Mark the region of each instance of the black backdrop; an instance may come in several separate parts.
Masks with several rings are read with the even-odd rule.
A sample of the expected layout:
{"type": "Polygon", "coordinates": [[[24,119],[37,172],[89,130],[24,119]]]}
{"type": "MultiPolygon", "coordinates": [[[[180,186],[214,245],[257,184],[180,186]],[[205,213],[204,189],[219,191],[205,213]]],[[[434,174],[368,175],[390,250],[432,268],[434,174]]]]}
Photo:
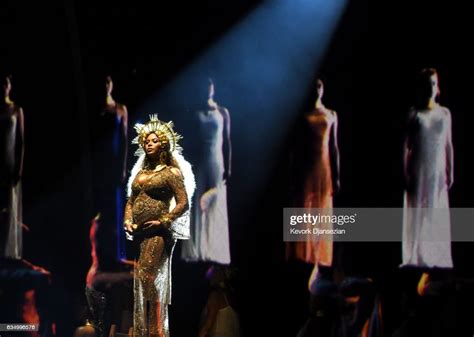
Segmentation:
{"type": "MultiPolygon", "coordinates": [[[[132,121],[138,104],[166,83],[196,56],[257,5],[258,1],[213,1],[160,3],[143,5],[121,2],[65,1],[52,2],[6,1],[0,7],[0,30],[2,34],[0,61],[0,72],[13,74],[13,97],[25,110],[26,147],[24,180],[24,221],[32,230],[25,234],[24,257],[53,271],[61,295],[52,300],[68,309],[63,311],[64,331],[76,325],[74,308],[80,301],[85,277],[90,261],[88,235],[90,176],[87,147],[89,123],[97,106],[95,93],[102,88],[104,75],[112,73],[115,83],[114,97],[128,106],[132,121]]],[[[414,74],[422,67],[435,66],[440,72],[441,102],[452,110],[455,157],[455,183],[449,198],[453,207],[471,207],[473,182],[469,173],[473,171],[470,153],[472,115],[470,110],[471,66],[472,52],[468,51],[471,27],[468,10],[450,4],[434,5],[428,2],[380,4],[372,1],[369,32],[369,1],[350,1],[320,70],[326,81],[325,103],[339,113],[339,141],[341,150],[342,190],[335,198],[335,207],[402,207],[401,149],[405,114],[410,103],[410,91],[414,74]]],[[[240,285],[243,323],[249,332],[266,331],[265,335],[293,335],[306,317],[306,282],[308,267],[288,267],[284,261],[284,248],[281,237],[281,207],[289,206],[287,158],[294,138],[290,135],[281,151],[281,160],[276,167],[269,167],[265,187],[244,210],[231,202],[240,198],[242,186],[252,174],[245,151],[234,137],[233,177],[229,184],[229,210],[231,219],[232,255],[241,277],[240,285]]],[[[401,261],[400,243],[356,243],[345,246],[343,260],[348,272],[369,275],[379,281],[382,291],[389,293],[399,285],[397,266],[401,261]]],[[[204,300],[202,273],[205,267],[186,265],[174,257],[175,298],[171,313],[171,325],[177,334],[189,335],[204,300]]],[[[470,245],[456,243],[453,248],[456,271],[468,275],[470,245]]],[[[394,299],[388,320],[397,325],[398,305],[394,299]]],[[[238,125],[233,124],[233,135],[238,135],[238,125]]],[[[254,165],[266,165],[252,157],[254,165]]],[[[225,102],[231,112],[233,101],[225,102]]]]}

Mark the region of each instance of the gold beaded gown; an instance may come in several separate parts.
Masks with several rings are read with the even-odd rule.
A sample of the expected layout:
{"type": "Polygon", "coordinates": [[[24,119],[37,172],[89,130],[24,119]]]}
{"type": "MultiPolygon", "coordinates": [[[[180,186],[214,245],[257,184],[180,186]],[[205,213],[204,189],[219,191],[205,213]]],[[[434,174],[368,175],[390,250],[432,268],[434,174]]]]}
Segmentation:
{"type": "MultiPolygon", "coordinates": [[[[168,306],[171,302],[171,258],[176,241],[180,236],[180,226],[179,221],[174,221],[169,228],[165,228],[156,236],[135,239],[140,240],[140,253],[134,273],[134,336],[152,336],[156,337],[169,336],[168,315],[168,306]]],[[[165,216],[173,220],[179,218],[189,207],[188,199],[182,176],[177,174],[171,170],[172,166],[166,166],[160,170],[154,171],[140,171],[136,176],[131,185],[131,195],[126,205],[125,218],[140,227],[147,221],[160,220],[165,216]],[[169,211],[173,197],[176,205],[173,209],[169,211]],[[147,176],[146,180],[139,179],[142,174],[147,176]]]]}

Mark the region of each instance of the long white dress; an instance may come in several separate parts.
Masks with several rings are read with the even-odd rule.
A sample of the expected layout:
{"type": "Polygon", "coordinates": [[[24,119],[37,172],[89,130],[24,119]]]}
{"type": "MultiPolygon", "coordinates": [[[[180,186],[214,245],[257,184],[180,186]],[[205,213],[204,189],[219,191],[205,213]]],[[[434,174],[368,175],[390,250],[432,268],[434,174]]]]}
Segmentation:
{"type": "Polygon", "coordinates": [[[210,261],[225,264],[229,264],[231,260],[230,255],[227,201],[227,188],[223,178],[225,168],[223,152],[224,130],[224,118],[218,109],[198,113],[201,139],[199,138],[200,158],[197,163],[193,163],[196,180],[196,189],[191,218],[191,238],[183,243],[181,253],[182,259],[186,261],[210,261]],[[204,210],[201,206],[205,206],[204,210]]]}
{"type": "Polygon", "coordinates": [[[402,254],[403,258],[403,265],[426,267],[434,267],[449,268],[453,267],[451,252],[450,218],[447,179],[447,147],[451,140],[451,119],[449,110],[441,106],[437,106],[429,111],[411,111],[410,126],[413,130],[409,158],[407,162],[407,166],[413,181],[413,187],[404,193],[403,240],[402,254]]]}

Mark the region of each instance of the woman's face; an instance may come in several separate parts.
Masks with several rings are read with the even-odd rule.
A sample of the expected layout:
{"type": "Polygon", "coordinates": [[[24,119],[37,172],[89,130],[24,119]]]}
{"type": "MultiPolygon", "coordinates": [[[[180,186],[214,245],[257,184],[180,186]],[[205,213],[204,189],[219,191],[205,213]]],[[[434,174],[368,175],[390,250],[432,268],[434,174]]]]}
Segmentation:
{"type": "Polygon", "coordinates": [[[112,80],[110,76],[107,76],[106,79],[106,91],[107,95],[110,95],[112,92],[113,88],[113,84],[112,80]]]}
{"type": "Polygon", "coordinates": [[[316,100],[321,99],[322,99],[324,92],[324,86],[322,81],[321,80],[317,80],[316,91],[316,100]]]}
{"type": "Polygon", "coordinates": [[[419,99],[423,101],[427,100],[436,99],[440,92],[438,78],[437,74],[435,74],[428,76],[424,76],[424,77],[420,79],[419,87],[416,89],[418,89],[418,93],[419,99]]]}
{"type": "Polygon", "coordinates": [[[211,80],[209,83],[208,90],[208,97],[209,99],[213,99],[215,92],[214,84],[211,80]]]}
{"type": "Polygon", "coordinates": [[[3,89],[4,97],[5,97],[9,96],[11,89],[11,82],[9,77],[8,76],[4,78],[3,83],[3,89]]]}
{"type": "Polygon", "coordinates": [[[161,147],[161,144],[158,137],[155,133],[150,133],[146,138],[144,142],[144,149],[147,156],[152,157],[156,157],[160,151],[161,147]]]}
{"type": "Polygon", "coordinates": [[[431,96],[430,97],[434,99],[440,94],[439,83],[438,77],[437,74],[434,74],[430,76],[430,88],[431,88],[430,92],[431,96]]]}

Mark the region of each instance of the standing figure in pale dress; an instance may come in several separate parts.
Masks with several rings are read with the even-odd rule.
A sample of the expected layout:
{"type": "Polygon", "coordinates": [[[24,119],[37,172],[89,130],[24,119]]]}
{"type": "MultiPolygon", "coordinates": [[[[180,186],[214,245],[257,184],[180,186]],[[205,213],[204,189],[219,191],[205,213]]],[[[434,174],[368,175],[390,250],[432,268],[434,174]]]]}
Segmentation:
{"type": "MultiPolygon", "coordinates": [[[[448,192],[453,183],[453,149],[451,133],[451,114],[448,108],[441,106],[437,102],[440,92],[438,74],[435,69],[423,69],[419,76],[417,86],[417,105],[409,111],[408,128],[404,146],[404,166],[406,185],[404,196],[403,243],[402,253],[404,266],[413,266],[423,268],[452,268],[449,203],[448,192]]],[[[420,281],[418,291],[422,293],[430,278],[428,273],[424,273],[420,281]]]]}
{"type": "MultiPolygon", "coordinates": [[[[338,120],[336,112],[325,107],[322,101],[324,90],[324,83],[318,78],[316,85],[316,101],[313,110],[305,115],[304,125],[305,125],[303,144],[299,144],[302,149],[303,153],[297,164],[302,167],[302,188],[298,188],[296,206],[298,207],[323,209],[324,214],[332,216],[333,198],[333,193],[339,191],[339,152],[337,138],[338,120]]],[[[288,246],[288,254],[307,263],[315,264],[309,282],[309,290],[314,293],[320,268],[329,275],[329,269],[332,265],[333,255],[333,242],[326,239],[316,242],[311,236],[306,242],[297,242],[288,246]]]]}
{"type": "Polygon", "coordinates": [[[199,147],[194,155],[193,165],[195,169],[196,179],[196,190],[191,223],[191,239],[183,243],[182,252],[182,258],[187,261],[208,261],[223,264],[231,263],[229,236],[229,228],[227,204],[227,188],[226,183],[231,174],[231,151],[230,128],[230,115],[227,109],[217,104],[214,100],[215,85],[211,79],[208,86],[207,100],[197,112],[197,117],[199,132],[199,147]]]}
{"type": "Polygon", "coordinates": [[[23,166],[24,140],[24,120],[22,108],[14,103],[10,98],[11,87],[11,80],[9,76],[2,77],[2,100],[0,104],[0,211],[0,259],[13,259],[18,260],[22,258],[22,209],[21,186],[21,178],[23,166]]]}

